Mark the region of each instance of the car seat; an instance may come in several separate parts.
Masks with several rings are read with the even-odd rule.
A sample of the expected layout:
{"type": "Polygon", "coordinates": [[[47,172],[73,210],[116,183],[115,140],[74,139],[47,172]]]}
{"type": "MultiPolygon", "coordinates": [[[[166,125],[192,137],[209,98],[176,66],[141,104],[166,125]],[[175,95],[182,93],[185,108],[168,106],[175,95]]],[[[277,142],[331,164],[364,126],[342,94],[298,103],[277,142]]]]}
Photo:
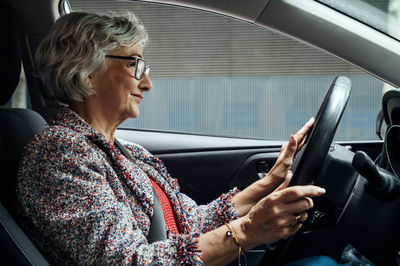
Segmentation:
{"type": "MultiPolygon", "coordinates": [[[[15,108],[0,108],[0,172],[1,176],[0,195],[0,248],[2,255],[2,265],[49,265],[44,258],[14,220],[16,211],[16,178],[18,165],[23,153],[24,147],[33,136],[47,126],[46,121],[37,113],[31,110],[15,108]]],[[[1,68],[0,91],[0,105],[6,104],[11,97],[19,82],[21,67],[20,45],[16,21],[12,9],[5,2],[0,1],[0,21],[3,29],[3,33],[0,52],[1,56],[0,64],[1,68]]]]}

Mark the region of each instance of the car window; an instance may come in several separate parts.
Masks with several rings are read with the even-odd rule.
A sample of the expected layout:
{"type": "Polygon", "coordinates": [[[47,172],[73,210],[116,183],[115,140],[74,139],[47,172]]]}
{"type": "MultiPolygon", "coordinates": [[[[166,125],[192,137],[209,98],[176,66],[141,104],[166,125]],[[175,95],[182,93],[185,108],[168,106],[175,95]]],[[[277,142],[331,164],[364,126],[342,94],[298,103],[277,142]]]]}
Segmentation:
{"type": "Polygon", "coordinates": [[[141,105],[141,116],[137,119],[129,119],[120,126],[130,128],[185,132],[200,134],[251,138],[286,139],[311,117],[315,115],[332,81],[340,74],[351,78],[353,91],[347,108],[335,138],[339,140],[373,140],[378,138],[375,134],[375,120],[380,109],[383,86],[383,82],[343,61],[331,55],[293,39],[249,23],[213,13],[186,8],[152,3],[119,1],[85,1],[71,0],[72,10],[84,10],[100,12],[112,10],[116,12],[132,11],[141,18],[149,33],[150,41],[144,53],[146,61],[151,67],[150,77],[153,83],[153,90],[145,95],[141,105]]]}
{"type": "Polygon", "coordinates": [[[400,0],[354,0],[350,1],[346,0],[320,0],[319,2],[323,3],[344,13],[370,26],[399,40],[400,40],[400,0]]]}

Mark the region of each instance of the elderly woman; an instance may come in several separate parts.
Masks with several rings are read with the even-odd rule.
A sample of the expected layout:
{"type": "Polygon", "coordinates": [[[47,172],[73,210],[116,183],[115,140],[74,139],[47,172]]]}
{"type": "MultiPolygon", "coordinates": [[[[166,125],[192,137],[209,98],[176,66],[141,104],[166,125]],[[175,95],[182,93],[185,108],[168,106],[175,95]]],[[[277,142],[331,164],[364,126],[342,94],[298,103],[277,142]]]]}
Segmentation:
{"type": "Polygon", "coordinates": [[[242,191],[234,189],[206,205],[199,206],[187,196],[180,192],[177,180],[171,178],[162,162],[139,145],[128,143],[121,144],[113,137],[117,127],[128,118],[139,117],[139,107],[143,98],[152,88],[148,67],[143,58],[143,50],[148,37],[144,27],[131,13],[124,17],[78,12],[61,17],[56,23],[37,51],[36,58],[39,71],[45,83],[54,90],[57,97],[70,105],[56,115],[48,128],[39,134],[27,145],[25,155],[19,169],[17,190],[19,217],[26,231],[52,264],[155,264],[160,265],[203,264],[212,265],[225,264],[238,257],[238,253],[265,243],[273,242],[293,234],[301,228],[301,222],[307,219],[307,210],[313,207],[312,197],[323,195],[324,189],[311,185],[286,188],[292,174],[289,170],[294,156],[313,123],[311,120],[283,146],[277,162],[268,175],[242,191]],[[156,196],[160,199],[166,225],[167,239],[150,243],[148,239],[156,196]]]}

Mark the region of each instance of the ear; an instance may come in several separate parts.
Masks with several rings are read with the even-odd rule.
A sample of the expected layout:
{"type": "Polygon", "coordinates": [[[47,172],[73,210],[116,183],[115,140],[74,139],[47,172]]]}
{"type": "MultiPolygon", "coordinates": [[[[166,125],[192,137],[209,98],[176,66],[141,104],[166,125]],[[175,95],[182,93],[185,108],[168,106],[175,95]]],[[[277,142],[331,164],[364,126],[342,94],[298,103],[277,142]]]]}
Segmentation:
{"type": "Polygon", "coordinates": [[[92,88],[92,83],[91,82],[92,76],[90,75],[85,79],[85,83],[89,86],[87,87],[92,88]]]}

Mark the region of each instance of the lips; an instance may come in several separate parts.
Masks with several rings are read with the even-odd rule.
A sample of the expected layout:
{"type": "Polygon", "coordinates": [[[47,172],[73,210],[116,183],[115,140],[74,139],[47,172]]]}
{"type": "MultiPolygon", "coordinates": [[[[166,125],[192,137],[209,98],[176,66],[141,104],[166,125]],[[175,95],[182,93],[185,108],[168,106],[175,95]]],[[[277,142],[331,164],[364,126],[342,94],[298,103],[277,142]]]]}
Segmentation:
{"type": "Polygon", "coordinates": [[[143,95],[139,94],[132,93],[131,96],[133,96],[136,102],[139,104],[143,98],[143,95]]]}

